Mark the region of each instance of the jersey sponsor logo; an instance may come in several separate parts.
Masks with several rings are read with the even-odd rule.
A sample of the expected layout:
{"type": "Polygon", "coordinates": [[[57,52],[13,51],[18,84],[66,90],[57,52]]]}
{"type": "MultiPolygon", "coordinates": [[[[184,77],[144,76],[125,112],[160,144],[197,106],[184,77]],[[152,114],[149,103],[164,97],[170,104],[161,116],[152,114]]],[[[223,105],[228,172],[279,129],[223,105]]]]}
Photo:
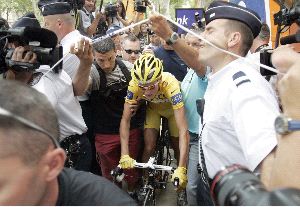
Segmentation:
{"type": "Polygon", "coordinates": [[[179,93],[171,97],[172,105],[176,105],[181,102],[182,102],[182,100],[183,98],[181,93],[179,93]]]}
{"type": "Polygon", "coordinates": [[[128,90],[127,92],[127,96],[125,97],[129,100],[132,100],[133,98],[133,92],[132,92],[128,90]]]}
{"type": "Polygon", "coordinates": [[[171,94],[172,94],[178,89],[176,89],[172,91],[171,94]]]}

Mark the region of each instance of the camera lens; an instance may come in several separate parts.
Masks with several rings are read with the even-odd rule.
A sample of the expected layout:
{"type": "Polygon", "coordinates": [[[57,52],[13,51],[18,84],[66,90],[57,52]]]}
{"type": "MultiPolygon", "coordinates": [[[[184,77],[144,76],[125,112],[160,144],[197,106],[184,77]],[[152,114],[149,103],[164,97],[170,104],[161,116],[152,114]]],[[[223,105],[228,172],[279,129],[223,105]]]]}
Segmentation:
{"type": "Polygon", "coordinates": [[[219,205],[256,205],[263,202],[267,200],[269,195],[266,191],[263,185],[260,181],[258,177],[257,177],[251,172],[246,168],[239,165],[232,165],[217,173],[213,180],[211,187],[211,192],[214,199],[219,205]]]}

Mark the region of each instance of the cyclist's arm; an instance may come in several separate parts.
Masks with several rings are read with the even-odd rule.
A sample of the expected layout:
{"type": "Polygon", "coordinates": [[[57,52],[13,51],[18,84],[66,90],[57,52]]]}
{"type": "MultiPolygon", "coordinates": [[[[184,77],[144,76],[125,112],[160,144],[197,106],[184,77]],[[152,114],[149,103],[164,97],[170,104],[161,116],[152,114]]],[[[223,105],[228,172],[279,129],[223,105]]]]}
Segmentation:
{"type": "Polygon", "coordinates": [[[130,104],[126,102],[125,101],[124,106],[122,118],[120,124],[120,133],[121,151],[121,155],[129,155],[129,151],[128,144],[130,130],[131,112],[130,104]]]}
{"type": "Polygon", "coordinates": [[[179,134],[179,148],[180,152],[179,163],[179,167],[186,167],[187,165],[187,161],[189,145],[189,136],[187,122],[185,116],[185,112],[184,107],[180,107],[182,108],[174,109],[174,114],[176,123],[178,128],[179,134]]]}

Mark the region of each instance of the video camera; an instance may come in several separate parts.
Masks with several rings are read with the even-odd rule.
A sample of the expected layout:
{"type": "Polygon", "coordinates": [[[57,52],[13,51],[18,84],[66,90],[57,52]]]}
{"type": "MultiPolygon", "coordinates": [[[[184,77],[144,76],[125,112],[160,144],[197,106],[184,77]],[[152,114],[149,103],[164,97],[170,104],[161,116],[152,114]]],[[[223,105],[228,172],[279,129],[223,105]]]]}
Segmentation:
{"type": "Polygon", "coordinates": [[[148,0],[134,0],[134,10],[140,13],[146,13],[146,9],[149,3],[148,0]]]}
{"type": "Polygon", "coordinates": [[[204,30],[205,26],[204,11],[203,12],[202,16],[200,16],[199,12],[195,12],[194,16],[195,20],[195,22],[198,28],[204,30]]]}
{"type": "MultiPolygon", "coordinates": [[[[274,14],[274,21],[275,25],[279,25],[276,27],[278,27],[277,31],[276,38],[275,48],[278,47],[280,40],[281,45],[296,43],[300,43],[300,28],[295,35],[285,36],[287,37],[280,38],[280,34],[282,30],[281,27],[282,26],[286,27],[292,25],[290,24],[297,23],[300,27],[300,1],[296,1],[294,5],[289,9],[285,7],[283,3],[281,3],[281,8],[282,8],[278,13],[274,14]]],[[[266,49],[268,50],[264,50],[260,51],[260,63],[268,66],[273,67],[271,60],[272,50],[270,49],[266,49]]],[[[265,69],[261,67],[260,70],[261,74],[264,76],[276,75],[277,74],[273,72],[265,69]]]]}
{"type": "Polygon", "coordinates": [[[259,178],[247,169],[239,165],[232,165],[217,173],[213,180],[211,187],[211,192],[214,199],[218,205],[225,206],[291,206],[296,206],[300,205],[300,190],[289,188],[278,189],[270,192],[265,189],[259,178]]]}
{"type": "Polygon", "coordinates": [[[112,18],[117,16],[117,5],[115,4],[110,3],[106,5],[105,8],[105,13],[107,17],[111,17],[112,18]]]}
{"type": "MultiPolygon", "coordinates": [[[[51,68],[63,56],[63,52],[62,47],[56,47],[57,43],[57,36],[51,31],[46,29],[29,27],[17,27],[13,29],[0,29],[0,73],[5,73],[10,67],[16,71],[31,71],[37,69],[41,65],[49,65],[51,68]],[[37,62],[33,64],[34,63],[29,63],[19,62],[11,60],[15,48],[8,48],[9,43],[15,43],[21,46],[25,46],[27,50],[34,52],[37,56],[37,62]]],[[[58,73],[62,68],[62,62],[54,68],[54,72],[58,73]]]]}

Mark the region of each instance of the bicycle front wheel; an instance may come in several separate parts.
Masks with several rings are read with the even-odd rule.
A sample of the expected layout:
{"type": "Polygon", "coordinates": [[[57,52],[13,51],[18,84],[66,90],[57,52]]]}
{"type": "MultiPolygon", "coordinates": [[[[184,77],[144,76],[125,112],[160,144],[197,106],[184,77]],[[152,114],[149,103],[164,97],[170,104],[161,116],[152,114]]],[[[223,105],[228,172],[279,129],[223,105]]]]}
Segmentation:
{"type": "Polygon", "coordinates": [[[146,194],[145,197],[143,204],[143,206],[155,206],[156,204],[156,199],[154,189],[148,189],[146,194]]]}

